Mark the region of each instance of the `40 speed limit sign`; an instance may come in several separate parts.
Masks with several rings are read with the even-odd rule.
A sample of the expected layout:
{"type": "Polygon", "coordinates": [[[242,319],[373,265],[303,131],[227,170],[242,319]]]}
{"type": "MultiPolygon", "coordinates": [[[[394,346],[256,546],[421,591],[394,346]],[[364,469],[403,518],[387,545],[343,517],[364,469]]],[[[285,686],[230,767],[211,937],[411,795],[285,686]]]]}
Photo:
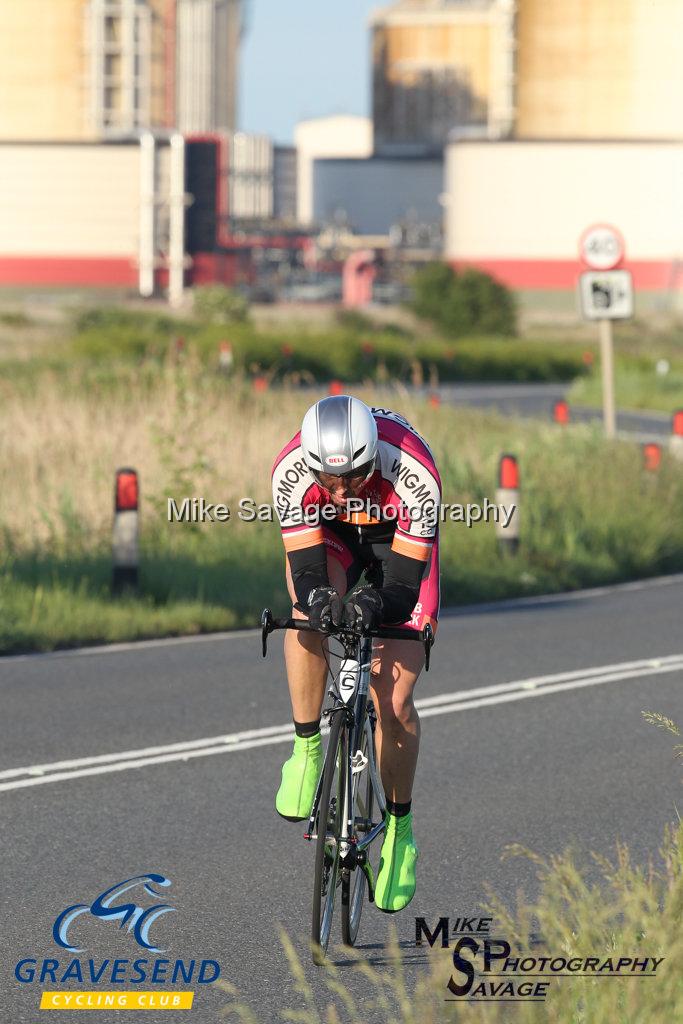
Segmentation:
{"type": "Polygon", "coordinates": [[[601,271],[610,270],[616,267],[623,260],[625,249],[624,241],[620,232],[615,228],[606,224],[595,224],[585,230],[581,236],[579,246],[581,259],[591,269],[601,271]]]}

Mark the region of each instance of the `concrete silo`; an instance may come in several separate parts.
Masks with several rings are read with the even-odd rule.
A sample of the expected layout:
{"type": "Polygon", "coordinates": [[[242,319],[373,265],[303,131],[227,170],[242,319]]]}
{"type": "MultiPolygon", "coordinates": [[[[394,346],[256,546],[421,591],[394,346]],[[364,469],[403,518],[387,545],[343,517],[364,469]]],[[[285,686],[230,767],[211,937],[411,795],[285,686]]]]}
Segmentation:
{"type": "Polygon", "coordinates": [[[375,151],[383,155],[440,153],[452,128],[474,136],[507,135],[512,125],[512,84],[514,37],[514,1],[509,0],[400,0],[392,6],[376,12],[372,18],[373,74],[373,112],[375,151]]]}
{"type": "Polygon", "coordinates": [[[675,139],[683,136],[683,3],[679,0],[526,0],[517,0],[516,136],[525,139],[675,139]]]}

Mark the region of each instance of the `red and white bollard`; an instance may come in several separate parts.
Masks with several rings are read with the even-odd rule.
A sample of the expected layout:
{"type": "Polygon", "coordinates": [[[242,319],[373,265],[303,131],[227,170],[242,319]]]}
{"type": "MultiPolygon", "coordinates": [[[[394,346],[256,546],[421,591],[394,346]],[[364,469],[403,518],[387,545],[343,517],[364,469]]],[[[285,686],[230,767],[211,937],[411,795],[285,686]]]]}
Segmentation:
{"type": "Polygon", "coordinates": [[[139,496],[138,473],[133,469],[126,468],[117,471],[115,482],[115,507],[112,544],[113,564],[112,588],[115,594],[127,587],[136,587],[138,582],[139,552],[139,496]]]}
{"type": "Polygon", "coordinates": [[[231,343],[226,340],[220,341],[219,352],[219,370],[226,374],[230,373],[233,367],[234,361],[233,351],[231,343]]]}
{"type": "Polygon", "coordinates": [[[673,414],[672,421],[672,433],[669,445],[671,453],[678,461],[683,461],[683,410],[678,410],[673,414]]]}
{"type": "Polygon", "coordinates": [[[520,521],[519,516],[519,469],[516,456],[509,454],[505,454],[500,457],[498,487],[496,491],[496,503],[498,507],[498,517],[496,523],[496,533],[500,549],[513,555],[517,551],[519,544],[520,521]]]}
{"type": "Polygon", "coordinates": [[[554,404],[553,411],[553,419],[555,423],[562,425],[567,425],[570,421],[570,412],[568,403],[564,400],[559,400],[554,404]]]}
{"type": "Polygon", "coordinates": [[[655,442],[647,442],[642,445],[643,459],[644,468],[649,472],[657,472],[661,465],[662,453],[662,449],[661,445],[655,442]]]}

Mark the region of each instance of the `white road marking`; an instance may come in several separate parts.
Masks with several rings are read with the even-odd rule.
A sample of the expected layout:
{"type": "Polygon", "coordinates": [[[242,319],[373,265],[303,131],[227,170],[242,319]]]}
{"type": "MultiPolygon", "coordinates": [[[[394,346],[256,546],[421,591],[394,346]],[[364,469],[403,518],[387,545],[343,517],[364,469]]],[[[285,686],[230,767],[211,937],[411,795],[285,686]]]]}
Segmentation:
{"type": "MultiPolygon", "coordinates": [[[[291,724],[283,724],[207,738],[139,749],[8,769],[0,772],[0,792],[167,763],[244,750],[291,741],[295,735],[291,724]]],[[[422,718],[485,707],[607,683],[683,671],[683,654],[678,654],[569,671],[434,696],[417,700],[416,705],[422,718]]]]}

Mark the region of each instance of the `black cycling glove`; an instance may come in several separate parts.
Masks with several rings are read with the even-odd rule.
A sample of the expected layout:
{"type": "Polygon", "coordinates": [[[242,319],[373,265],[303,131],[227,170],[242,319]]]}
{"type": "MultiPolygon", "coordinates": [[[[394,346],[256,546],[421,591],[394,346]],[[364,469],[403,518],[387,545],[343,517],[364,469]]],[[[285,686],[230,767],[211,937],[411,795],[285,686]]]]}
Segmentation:
{"type": "Polygon", "coordinates": [[[344,625],[350,629],[361,630],[368,630],[380,624],[383,618],[383,604],[382,597],[376,589],[370,586],[365,586],[356,591],[344,607],[344,625]]]}
{"type": "Polygon", "coordinates": [[[341,625],[342,617],[342,605],[340,596],[333,587],[316,587],[309,593],[307,606],[304,610],[308,612],[309,622],[313,628],[326,632],[341,625]]]}

